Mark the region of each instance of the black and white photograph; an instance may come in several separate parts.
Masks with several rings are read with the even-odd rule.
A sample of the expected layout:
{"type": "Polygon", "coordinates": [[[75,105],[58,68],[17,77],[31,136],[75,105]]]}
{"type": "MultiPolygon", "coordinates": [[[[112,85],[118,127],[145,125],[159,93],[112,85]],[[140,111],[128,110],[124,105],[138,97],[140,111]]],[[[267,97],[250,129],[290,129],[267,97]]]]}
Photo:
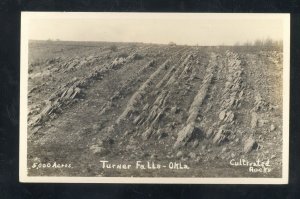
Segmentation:
{"type": "Polygon", "coordinates": [[[20,182],[120,183],[217,184],[288,184],[289,148],[290,14],[186,13],[65,12],[21,12],[20,145],[20,182]]]}

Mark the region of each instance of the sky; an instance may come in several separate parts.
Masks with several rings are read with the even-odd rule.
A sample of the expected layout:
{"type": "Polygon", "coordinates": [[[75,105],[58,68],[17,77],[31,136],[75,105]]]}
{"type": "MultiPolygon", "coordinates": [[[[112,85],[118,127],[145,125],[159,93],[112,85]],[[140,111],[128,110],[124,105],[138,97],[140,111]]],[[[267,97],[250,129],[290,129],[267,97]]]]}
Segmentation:
{"type": "Polygon", "coordinates": [[[57,13],[24,13],[21,17],[28,19],[28,38],[35,40],[57,39],[71,41],[100,41],[123,42],[137,42],[166,44],[170,42],[175,42],[176,44],[191,45],[234,45],[236,42],[243,43],[248,41],[252,42],[257,39],[263,39],[270,38],[275,40],[279,40],[283,39],[283,15],[277,14],[209,14],[152,13],[57,13]]]}

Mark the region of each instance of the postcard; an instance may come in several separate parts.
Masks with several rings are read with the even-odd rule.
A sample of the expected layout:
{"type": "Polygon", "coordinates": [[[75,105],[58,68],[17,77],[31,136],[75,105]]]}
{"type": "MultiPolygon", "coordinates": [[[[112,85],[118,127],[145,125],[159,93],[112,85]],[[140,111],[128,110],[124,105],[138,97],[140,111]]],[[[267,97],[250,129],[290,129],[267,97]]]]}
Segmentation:
{"type": "Polygon", "coordinates": [[[290,61],[290,14],[204,13],[178,13],[58,12],[21,12],[20,146],[20,182],[123,183],[215,184],[288,184],[289,148],[289,93],[290,61]]]}

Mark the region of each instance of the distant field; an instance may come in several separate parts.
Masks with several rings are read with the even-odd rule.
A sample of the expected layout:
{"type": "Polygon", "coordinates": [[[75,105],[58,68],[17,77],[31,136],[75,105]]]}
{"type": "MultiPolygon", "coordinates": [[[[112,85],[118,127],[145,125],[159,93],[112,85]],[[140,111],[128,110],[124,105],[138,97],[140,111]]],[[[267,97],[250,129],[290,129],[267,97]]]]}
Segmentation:
{"type": "Polygon", "coordinates": [[[271,47],[242,46],[236,47],[211,47],[166,45],[133,43],[38,41],[31,41],[29,45],[28,114],[28,175],[33,176],[116,176],[195,177],[281,177],[282,161],[282,49],[271,47]],[[148,162],[170,166],[170,162],[185,164],[191,169],[153,169],[141,170],[132,168],[128,169],[103,169],[100,160],[107,160],[112,163],[119,163],[136,165],[136,161],[148,162]],[[248,167],[230,165],[231,160],[239,161],[241,158],[250,161],[270,161],[271,172],[265,173],[250,173],[248,167]],[[32,168],[41,163],[71,164],[71,168],[32,168]]]}

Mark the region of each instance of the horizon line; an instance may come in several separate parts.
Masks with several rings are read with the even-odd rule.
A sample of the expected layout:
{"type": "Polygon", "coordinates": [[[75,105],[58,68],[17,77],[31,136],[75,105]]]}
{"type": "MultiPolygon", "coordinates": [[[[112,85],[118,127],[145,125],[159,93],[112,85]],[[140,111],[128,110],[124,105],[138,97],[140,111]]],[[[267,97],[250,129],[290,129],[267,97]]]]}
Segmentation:
{"type": "MultiPolygon", "coordinates": [[[[238,44],[224,44],[212,45],[190,44],[178,44],[175,42],[171,41],[167,43],[163,43],[147,42],[129,41],[110,41],[92,40],[70,40],[52,39],[28,39],[29,43],[31,41],[50,42],[82,42],[97,43],[126,43],[139,44],[158,45],[170,45],[181,46],[208,47],[228,46],[248,46],[259,46],[259,45],[254,45],[254,43],[256,40],[265,41],[266,39],[265,40],[261,39],[257,39],[253,41],[239,42],[235,42],[240,44],[236,45],[238,44]]],[[[280,39],[274,40],[276,39],[272,39],[273,42],[281,42],[284,41],[280,39]]],[[[261,45],[260,46],[264,46],[265,45],[261,45]]]]}

